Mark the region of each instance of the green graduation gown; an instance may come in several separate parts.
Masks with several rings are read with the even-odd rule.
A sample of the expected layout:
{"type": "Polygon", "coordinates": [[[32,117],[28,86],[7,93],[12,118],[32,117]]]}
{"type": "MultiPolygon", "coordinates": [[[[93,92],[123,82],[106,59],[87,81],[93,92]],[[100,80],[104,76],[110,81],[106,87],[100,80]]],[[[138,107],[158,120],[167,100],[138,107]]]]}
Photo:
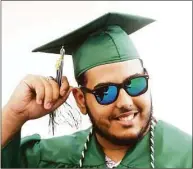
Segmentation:
{"type": "MultiPolygon", "coordinates": [[[[68,168],[76,167],[79,168],[79,161],[81,157],[81,153],[84,147],[85,142],[90,130],[88,129],[86,130],[77,132],[71,135],[67,136],[56,137],[49,139],[41,139],[39,135],[37,134],[30,136],[28,136],[22,139],[20,137],[20,131],[15,136],[7,145],[2,148],[2,167],[5,168],[68,168]]],[[[192,168],[192,136],[185,133],[173,126],[165,122],[160,120],[156,125],[154,134],[155,136],[155,168],[192,168]]],[[[149,131],[136,145],[136,146],[129,150],[117,168],[151,168],[150,163],[150,156],[149,135],[149,131]]],[[[88,149],[85,154],[85,158],[83,162],[83,168],[106,168],[105,160],[105,156],[102,150],[96,140],[95,136],[93,135],[88,145],[88,149]]]]}

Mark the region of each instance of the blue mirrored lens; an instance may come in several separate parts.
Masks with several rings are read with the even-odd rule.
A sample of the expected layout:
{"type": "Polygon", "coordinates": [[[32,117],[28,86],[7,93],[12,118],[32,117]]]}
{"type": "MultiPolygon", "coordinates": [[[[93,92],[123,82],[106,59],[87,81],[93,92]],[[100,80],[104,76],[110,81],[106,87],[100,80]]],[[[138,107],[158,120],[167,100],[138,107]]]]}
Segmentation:
{"type": "Polygon", "coordinates": [[[106,86],[96,90],[96,97],[97,101],[101,104],[109,104],[115,101],[116,97],[117,97],[117,93],[118,91],[116,86],[113,86],[109,85],[111,86],[106,86]]]}
{"type": "Polygon", "coordinates": [[[137,77],[128,82],[128,84],[126,84],[126,89],[129,95],[133,96],[137,96],[141,94],[147,87],[147,81],[145,77],[137,77]]]}

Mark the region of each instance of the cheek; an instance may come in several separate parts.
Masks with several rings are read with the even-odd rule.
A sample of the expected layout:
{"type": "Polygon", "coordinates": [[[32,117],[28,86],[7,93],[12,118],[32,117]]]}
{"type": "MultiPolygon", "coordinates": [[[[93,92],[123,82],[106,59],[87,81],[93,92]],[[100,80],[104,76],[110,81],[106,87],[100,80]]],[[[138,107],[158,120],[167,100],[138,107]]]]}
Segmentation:
{"type": "Polygon", "coordinates": [[[133,99],[134,103],[137,107],[138,108],[143,112],[145,112],[149,111],[149,110],[151,107],[151,99],[150,94],[151,93],[148,92],[144,93],[144,94],[133,99]]]}
{"type": "Polygon", "coordinates": [[[137,117],[135,122],[135,127],[136,131],[139,131],[146,126],[147,122],[148,122],[151,111],[151,98],[149,93],[144,93],[144,94],[140,96],[135,98],[134,100],[133,98],[133,101],[135,105],[139,110],[140,112],[137,117]]]}

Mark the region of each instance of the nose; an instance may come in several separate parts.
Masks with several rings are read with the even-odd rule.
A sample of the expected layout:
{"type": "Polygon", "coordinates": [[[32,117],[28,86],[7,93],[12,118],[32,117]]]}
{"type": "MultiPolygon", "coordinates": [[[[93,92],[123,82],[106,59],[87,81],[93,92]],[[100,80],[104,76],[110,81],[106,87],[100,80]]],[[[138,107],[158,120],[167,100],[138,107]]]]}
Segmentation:
{"type": "Polygon", "coordinates": [[[131,109],[129,108],[133,107],[133,101],[132,97],[128,95],[124,89],[120,89],[120,90],[116,103],[116,107],[120,109],[124,109],[122,108],[127,109],[131,109]]]}

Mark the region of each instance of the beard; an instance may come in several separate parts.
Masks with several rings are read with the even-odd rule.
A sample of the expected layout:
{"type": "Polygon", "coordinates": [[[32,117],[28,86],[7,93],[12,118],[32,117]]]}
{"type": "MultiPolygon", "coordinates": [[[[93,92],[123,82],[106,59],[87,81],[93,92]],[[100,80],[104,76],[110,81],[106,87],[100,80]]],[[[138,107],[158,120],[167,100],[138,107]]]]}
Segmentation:
{"type": "Polygon", "coordinates": [[[135,145],[139,140],[143,138],[143,137],[150,125],[152,117],[153,117],[153,110],[152,99],[151,97],[151,102],[148,114],[150,115],[146,118],[145,126],[144,124],[143,126],[137,134],[136,137],[129,138],[127,137],[118,137],[114,135],[113,135],[106,130],[98,124],[94,117],[93,116],[87,104],[86,105],[87,112],[89,116],[93,127],[93,131],[110,142],[116,145],[122,146],[135,145]]]}

